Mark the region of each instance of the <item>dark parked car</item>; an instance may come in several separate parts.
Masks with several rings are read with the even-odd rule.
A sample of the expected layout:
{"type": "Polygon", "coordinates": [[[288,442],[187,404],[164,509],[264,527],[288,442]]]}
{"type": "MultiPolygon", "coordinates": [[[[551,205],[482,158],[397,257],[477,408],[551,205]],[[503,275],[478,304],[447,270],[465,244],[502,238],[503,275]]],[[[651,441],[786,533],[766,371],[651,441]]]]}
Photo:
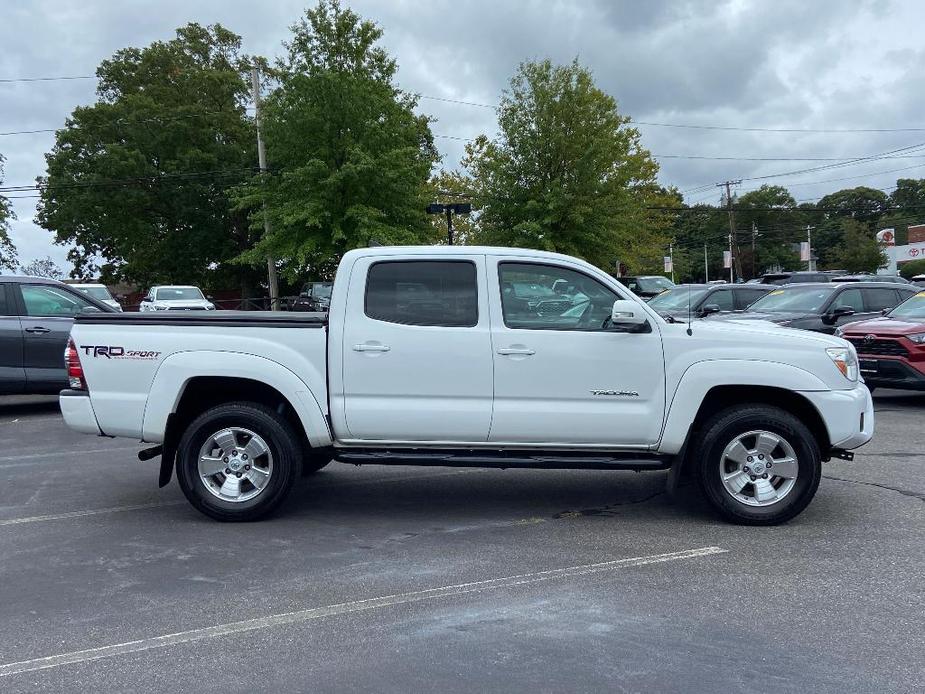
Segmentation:
{"type": "Polygon", "coordinates": [[[904,284],[908,285],[909,281],[904,278],[897,275],[883,275],[861,274],[849,275],[847,274],[834,277],[830,280],[833,282],[856,282],[867,281],[884,282],[898,284],[904,284]]]}
{"type": "Polygon", "coordinates": [[[732,285],[728,284],[681,284],[665,291],[649,300],[649,305],[662,316],[670,316],[677,320],[686,320],[690,304],[690,316],[699,318],[718,313],[740,312],[775,288],[769,285],[749,284],[732,285]]]}
{"type": "Polygon", "coordinates": [[[761,276],[760,283],[764,284],[781,285],[797,283],[809,283],[828,282],[832,280],[835,275],[832,273],[820,271],[785,271],[776,273],[767,273],[761,276]]]}
{"type": "Polygon", "coordinates": [[[331,294],[333,282],[311,282],[304,285],[300,294],[293,304],[292,309],[294,311],[325,312],[329,310],[331,294]]]}
{"type": "Polygon", "coordinates": [[[0,276],[0,394],[54,394],[68,386],[64,355],[74,315],[84,312],[114,312],[113,308],[60,282],[43,278],[0,276]]]}
{"type": "Polygon", "coordinates": [[[617,280],[635,294],[645,299],[651,298],[670,288],[676,286],[672,281],[665,277],[661,276],[639,276],[637,277],[616,277],[617,280]]]}
{"type": "Polygon", "coordinates": [[[916,293],[917,289],[911,285],[904,285],[874,282],[836,283],[822,283],[796,284],[776,288],[750,306],[743,313],[712,317],[716,320],[730,319],[743,320],[765,320],[786,326],[833,334],[836,328],[847,323],[879,316],[884,309],[890,309],[916,293]]]}

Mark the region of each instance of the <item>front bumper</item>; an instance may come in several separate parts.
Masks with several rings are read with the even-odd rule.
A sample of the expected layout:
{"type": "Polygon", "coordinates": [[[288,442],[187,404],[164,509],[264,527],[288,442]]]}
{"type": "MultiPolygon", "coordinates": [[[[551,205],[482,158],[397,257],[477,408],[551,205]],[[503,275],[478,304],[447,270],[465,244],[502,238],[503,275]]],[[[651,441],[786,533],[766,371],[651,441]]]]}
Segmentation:
{"type": "Polygon", "coordinates": [[[914,390],[925,390],[925,374],[915,368],[905,360],[896,358],[890,359],[879,356],[858,355],[861,360],[877,362],[877,369],[875,373],[864,373],[865,382],[873,386],[914,390]]]}
{"type": "Polygon", "coordinates": [[[89,395],[86,391],[72,390],[67,389],[60,392],[59,397],[59,404],[64,420],[68,427],[78,432],[97,435],[103,435],[96,418],[89,395]]]}
{"type": "Polygon", "coordinates": [[[846,450],[857,448],[869,442],[874,433],[874,412],[872,399],[866,385],[859,383],[851,390],[805,391],[801,393],[816,407],[827,427],[831,447],[846,450]]]}

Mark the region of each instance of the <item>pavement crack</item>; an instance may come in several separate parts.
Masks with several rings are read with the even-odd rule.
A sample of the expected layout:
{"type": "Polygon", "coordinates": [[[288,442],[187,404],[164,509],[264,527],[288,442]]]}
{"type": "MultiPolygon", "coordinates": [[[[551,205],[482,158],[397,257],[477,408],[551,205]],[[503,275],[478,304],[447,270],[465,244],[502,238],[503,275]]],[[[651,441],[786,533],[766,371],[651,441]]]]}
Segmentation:
{"type": "Polygon", "coordinates": [[[925,502],[925,493],[921,493],[872,482],[868,482],[832,476],[830,475],[823,475],[825,478],[859,485],[870,486],[897,492],[903,495],[915,498],[925,502]]]}
{"type": "Polygon", "coordinates": [[[616,515],[620,507],[643,503],[665,493],[665,490],[660,490],[639,499],[633,499],[606,505],[602,507],[576,510],[569,510],[558,513],[553,516],[554,519],[572,518],[588,516],[607,516],[616,515]]]}

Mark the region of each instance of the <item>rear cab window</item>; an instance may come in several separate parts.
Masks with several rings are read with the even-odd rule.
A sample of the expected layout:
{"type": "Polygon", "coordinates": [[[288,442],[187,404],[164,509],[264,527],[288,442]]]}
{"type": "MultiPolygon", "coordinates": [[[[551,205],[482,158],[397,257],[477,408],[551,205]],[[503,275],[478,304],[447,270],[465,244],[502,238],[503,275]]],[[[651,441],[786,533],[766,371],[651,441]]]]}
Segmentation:
{"type": "Polygon", "coordinates": [[[404,325],[455,327],[475,327],[478,322],[478,293],[476,264],[469,260],[386,260],[373,263],[367,273],[364,300],[365,315],[371,319],[404,325]]]}

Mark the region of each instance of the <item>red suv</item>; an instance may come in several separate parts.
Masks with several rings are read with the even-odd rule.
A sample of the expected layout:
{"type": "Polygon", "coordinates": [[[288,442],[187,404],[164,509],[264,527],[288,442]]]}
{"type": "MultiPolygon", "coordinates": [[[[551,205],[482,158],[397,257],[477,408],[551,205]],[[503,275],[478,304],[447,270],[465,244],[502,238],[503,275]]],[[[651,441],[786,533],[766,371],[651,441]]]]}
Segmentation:
{"type": "Polygon", "coordinates": [[[904,389],[925,390],[925,291],[916,294],[878,318],[847,324],[838,329],[835,334],[851,342],[855,347],[858,354],[861,374],[871,391],[878,386],[904,389]]]}

